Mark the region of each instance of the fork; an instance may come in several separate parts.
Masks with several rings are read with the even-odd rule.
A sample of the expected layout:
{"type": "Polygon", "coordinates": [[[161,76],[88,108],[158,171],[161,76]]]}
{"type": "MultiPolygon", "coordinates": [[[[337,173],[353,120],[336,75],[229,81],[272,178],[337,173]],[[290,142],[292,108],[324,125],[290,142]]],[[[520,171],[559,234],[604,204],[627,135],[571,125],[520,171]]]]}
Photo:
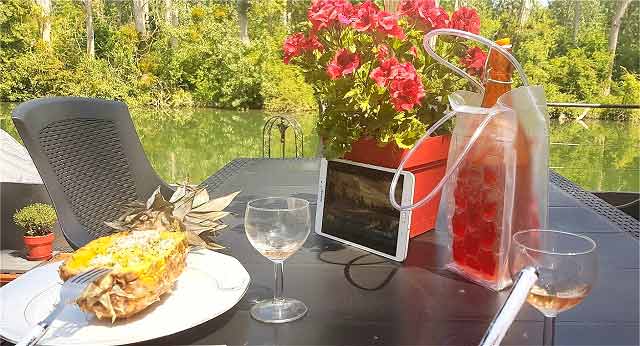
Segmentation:
{"type": "Polygon", "coordinates": [[[44,335],[51,324],[62,311],[66,304],[73,302],[86,288],[89,284],[109,273],[112,269],[102,268],[94,268],[72,277],[63,283],[60,292],[59,300],[54,309],[48,316],[31,329],[27,334],[16,346],[27,346],[36,345],[38,342],[44,335]]]}

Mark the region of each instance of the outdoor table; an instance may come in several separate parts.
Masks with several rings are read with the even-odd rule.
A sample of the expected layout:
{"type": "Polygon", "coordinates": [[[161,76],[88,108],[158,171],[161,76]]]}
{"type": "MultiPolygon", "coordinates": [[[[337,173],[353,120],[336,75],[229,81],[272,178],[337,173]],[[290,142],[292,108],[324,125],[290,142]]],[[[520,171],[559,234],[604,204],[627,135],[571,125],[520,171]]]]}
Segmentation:
{"type": "MultiPolygon", "coordinates": [[[[230,226],[218,237],[217,242],[226,246],[222,252],[236,257],[246,268],[252,279],[246,295],[234,308],[214,319],[185,331],[145,343],[150,345],[219,344],[238,345],[344,345],[348,344],[397,345],[477,345],[494,315],[508,295],[509,289],[497,293],[470,282],[446,270],[445,266],[450,255],[447,247],[448,235],[440,230],[430,231],[411,240],[407,261],[398,263],[319,236],[312,231],[303,248],[285,262],[285,296],[298,298],[309,306],[309,313],[299,321],[277,325],[258,322],[250,318],[249,309],[258,300],[273,296],[273,264],[254,249],[246,238],[243,225],[246,201],[267,196],[295,196],[310,201],[314,221],[319,164],[316,160],[236,159],[202,183],[213,197],[239,190],[243,191],[228,209],[235,214],[224,219],[230,226]]],[[[586,234],[597,242],[599,258],[599,278],[591,293],[582,304],[558,316],[556,331],[556,345],[639,345],[639,246],[637,237],[638,223],[551,171],[549,223],[551,228],[586,234]]],[[[542,341],[543,316],[532,307],[525,305],[504,340],[502,345],[540,345],[542,341]]],[[[210,297],[202,297],[202,305],[217,298],[214,291],[210,297]]]]}
{"type": "MultiPolygon", "coordinates": [[[[244,212],[247,201],[265,196],[293,196],[310,200],[314,215],[318,184],[319,160],[238,159],[230,163],[203,183],[214,196],[239,190],[243,191],[229,208],[235,215],[224,220],[230,225],[217,239],[227,247],[223,252],[235,257],[246,267],[253,280],[245,296],[236,307],[211,321],[177,334],[153,341],[148,344],[204,344],[343,345],[348,344],[477,345],[494,314],[507,297],[509,289],[497,293],[470,282],[444,269],[449,256],[446,233],[438,230],[428,232],[411,240],[407,260],[403,263],[397,263],[316,235],[313,230],[303,248],[285,262],[285,296],[298,298],[307,304],[310,312],[301,320],[279,325],[265,324],[252,319],[248,311],[254,302],[273,295],[273,264],[254,249],[246,238],[243,225],[244,212]]],[[[599,279],[592,292],[583,303],[571,310],[560,314],[557,320],[556,345],[637,345],[639,341],[639,246],[637,236],[622,229],[638,231],[635,219],[626,219],[604,203],[552,172],[551,177],[549,222],[551,228],[586,234],[597,242],[599,258],[599,279]]],[[[540,345],[542,341],[543,316],[526,304],[504,340],[503,345],[540,345]]],[[[202,305],[216,296],[202,298],[202,305]]]]}

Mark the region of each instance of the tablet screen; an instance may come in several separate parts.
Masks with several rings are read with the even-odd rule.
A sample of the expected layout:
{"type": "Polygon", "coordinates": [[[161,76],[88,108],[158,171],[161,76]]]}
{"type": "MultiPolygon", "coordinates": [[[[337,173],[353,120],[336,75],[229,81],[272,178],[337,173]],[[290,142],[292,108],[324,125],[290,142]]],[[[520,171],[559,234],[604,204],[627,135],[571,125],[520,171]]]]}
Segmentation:
{"type": "MultiPolygon", "coordinates": [[[[390,255],[395,256],[397,247],[400,212],[393,207],[388,198],[388,193],[394,173],[335,161],[328,161],[327,169],[322,226],[322,232],[390,255]]],[[[396,191],[396,200],[402,200],[403,175],[400,175],[396,191]]]]}

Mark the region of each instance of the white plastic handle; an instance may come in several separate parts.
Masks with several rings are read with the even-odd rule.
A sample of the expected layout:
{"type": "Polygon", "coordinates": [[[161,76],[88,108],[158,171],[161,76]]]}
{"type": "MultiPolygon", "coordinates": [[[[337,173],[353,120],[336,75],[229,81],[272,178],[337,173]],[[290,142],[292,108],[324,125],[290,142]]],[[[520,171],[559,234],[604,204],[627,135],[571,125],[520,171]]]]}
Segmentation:
{"type": "Polygon", "coordinates": [[[403,206],[396,201],[394,192],[398,182],[399,176],[407,162],[418,148],[422,145],[424,141],[430,137],[432,133],[440,127],[444,123],[455,115],[456,111],[451,111],[442,118],[427,130],[426,134],[418,141],[402,160],[394,175],[389,192],[389,198],[393,207],[398,210],[402,211],[411,210],[419,207],[433,199],[444,186],[452,174],[459,166],[467,154],[480,136],[484,129],[489,123],[502,109],[493,109],[480,124],[459,156],[449,171],[446,172],[444,177],[428,195],[421,200],[411,205],[403,206]]]}
{"type": "Polygon", "coordinates": [[[528,79],[521,65],[510,52],[493,41],[479,35],[468,32],[455,29],[439,29],[428,32],[423,39],[423,44],[426,51],[430,56],[440,63],[446,66],[452,70],[457,74],[471,82],[479,90],[483,92],[484,88],[477,80],[464,71],[438,55],[430,44],[431,39],[440,35],[449,35],[463,38],[483,44],[490,48],[498,51],[508,59],[517,71],[524,86],[529,86],[528,79]]]}
{"type": "MultiPolygon", "coordinates": [[[[486,117],[480,124],[455,162],[445,174],[443,178],[429,194],[419,201],[410,205],[403,206],[398,203],[395,198],[395,193],[399,176],[408,160],[412,157],[415,152],[431,134],[451,118],[455,115],[455,111],[451,111],[429,128],[424,136],[418,140],[414,146],[402,160],[394,175],[389,191],[389,198],[392,205],[395,209],[402,211],[412,210],[421,206],[433,199],[442,189],[452,174],[459,166],[488,124],[496,115],[505,109],[498,107],[493,108],[486,117]]],[[[448,35],[460,37],[478,42],[498,51],[502,54],[514,65],[520,76],[523,85],[528,86],[528,80],[522,67],[512,54],[491,40],[475,34],[464,31],[453,29],[438,29],[429,32],[425,36],[423,42],[426,52],[438,62],[448,67],[456,73],[471,82],[475,87],[484,93],[484,88],[478,81],[462,70],[438,55],[431,46],[430,41],[439,35],[448,35]]]]}

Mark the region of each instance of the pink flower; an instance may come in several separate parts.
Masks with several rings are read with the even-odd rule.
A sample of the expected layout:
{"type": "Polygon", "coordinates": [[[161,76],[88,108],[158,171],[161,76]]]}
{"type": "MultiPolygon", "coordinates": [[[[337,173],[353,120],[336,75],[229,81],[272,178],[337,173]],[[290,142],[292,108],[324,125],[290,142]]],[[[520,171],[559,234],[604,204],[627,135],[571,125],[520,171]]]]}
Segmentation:
{"type": "Polygon", "coordinates": [[[414,79],[398,79],[391,82],[390,87],[391,102],[393,103],[394,107],[397,111],[407,111],[413,109],[414,106],[420,104],[421,100],[425,95],[424,89],[420,78],[414,79]]]}
{"type": "Polygon", "coordinates": [[[337,14],[333,5],[330,1],[322,0],[316,0],[310,7],[307,12],[307,16],[308,20],[312,23],[312,27],[314,31],[318,31],[324,28],[328,27],[332,20],[336,18],[337,14]]]}
{"type": "Polygon", "coordinates": [[[324,51],[324,47],[318,40],[316,35],[310,34],[310,37],[306,40],[305,45],[305,49],[309,51],[316,51],[314,50],[324,51]]]}
{"type": "Polygon", "coordinates": [[[427,19],[429,10],[436,8],[435,0],[418,0],[417,2],[416,15],[424,21],[428,20],[427,19]]]}
{"type": "Polygon", "coordinates": [[[346,0],[315,0],[307,12],[307,18],[312,24],[312,31],[318,31],[328,27],[337,21],[341,22],[343,24],[349,24],[350,22],[351,12],[353,8],[352,4],[346,0]]]}
{"type": "Polygon", "coordinates": [[[417,15],[418,5],[419,1],[415,0],[402,0],[398,6],[397,10],[400,15],[411,17],[417,15]]]}
{"type": "Polygon", "coordinates": [[[466,68],[470,75],[481,76],[483,72],[485,63],[487,58],[487,54],[483,50],[478,47],[470,47],[467,51],[461,62],[466,68]]]}
{"type": "Polygon", "coordinates": [[[392,76],[393,68],[398,65],[398,59],[394,58],[383,60],[379,67],[378,67],[371,71],[370,77],[375,81],[378,86],[382,87],[386,86],[389,80],[392,76]]]}
{"type": "Polygon", "coordinates": [[[471,32],[469,33],[480,34],[480,18],[475,9],[467,7],[462,7],[453,14],[451,18],[451,28],[471,32]]]}
{"type": "Polygon", "coordinates": [[[356,30],[362,32],[375,29],[377,24],[377,18],[379,10],[378,6],[371,2],[371,0],[368,0],[354,7],[354,15],[352,25],[356,30]]]}
{"type": "Polygon", "coordinates": [[[402,63],[393,67],[391,75],[393,79],[389,85],[389,90],[391,98],[391,101],[397,111],[405,111],[413,109],[414,105],[419,105],[421,100],[425,95],[424,88],[420,77],[411,63],[402,63]]]}
{"type": "Polygon", "coordinates": [[[350,53],[346,48],[341,48],[336,54],[327,67],[327,73],[333,81],[334,80],[352,73],[359,67],[360,62],[360,58],[358,54],[354,53],[350,53]]]}
{"type": "Polygon", "coordinates": [[[321,51],[325,49],[319,41],[318,41],[316,36],[310,36],[307,40],[303,33],[295,33],[285,38],[283,46],[284,56],[283,60],[285,64],[289,64],[290,60],[295,57],[299,56],[306,52],[310,51],[319,50],[321,51]]]}
{"type": "Polygon", "coordinates": [[[444,28],[448,28],[450,23],[449,16],[445,10],[441,7],[434,7],[429,9],[424,13],[426,17],[422,17],[422,12],[420,12],[421,16],[425,23],[429,24],[430,30],[444,28]]]}
{"type": "Polygon", "coordinates": [[[354,8],[352,4],[348,1],[337,1],[335,7],[336,5],[336,9],[338,16],[338,20],[341,24],[346,25],[351,25],[354,15],[354,8]]]}
{"type": "Polygon", "coordinates": [[[405,34],[401,28],[398,23],[398,16],[397,16],[385,11],[380,11],[377,16],[377,26],[378,30],[386,34],[390,37],[394,37],[398,39],[403,40],[406,38],[405,34]]]}
{"type": "Polygon", "coordinates": [[[391,75],[393,79],[397,80],[414,79],[418,79],[417,73],[414,67],[411,63],[401,63],[403,64],[398,64],[393,67],[391,75]]]}
{"type": "Polygon", "coordinates": [[[283,45],[284,57],[283,59],[285,64],[288,64],[292,58],[301,55],[304,51],[306,44],[306,40],[303,33],[295,33],[287,37],[286,37],[283,45]]]}
{"type": "Polygon", "coordinates": [[[409,53],[413,56],[417,58],[418,56],[418,52],[416,47],[414,46],[413,46],[409,49],[409,53]]]}
{"type": "Polygon", "coordinates": [[[391,102],[397,111],[404,111],[413,109],[414,105],[419,105],[421,100],[425,95],[424,88],[420,77],[411,63],[399,63],[396,57],[384,60],[380,65],[371,72],[370,76],[376,83],[380,87],[388,86],[391,102]]]}
{"type": "Polygon", "coordinates": [[[377,48],[377,58],[379,61],[383,61],[385,59],[389,56],[389,48],[388,46],[384,44],[380,44],[377,48]]]}

